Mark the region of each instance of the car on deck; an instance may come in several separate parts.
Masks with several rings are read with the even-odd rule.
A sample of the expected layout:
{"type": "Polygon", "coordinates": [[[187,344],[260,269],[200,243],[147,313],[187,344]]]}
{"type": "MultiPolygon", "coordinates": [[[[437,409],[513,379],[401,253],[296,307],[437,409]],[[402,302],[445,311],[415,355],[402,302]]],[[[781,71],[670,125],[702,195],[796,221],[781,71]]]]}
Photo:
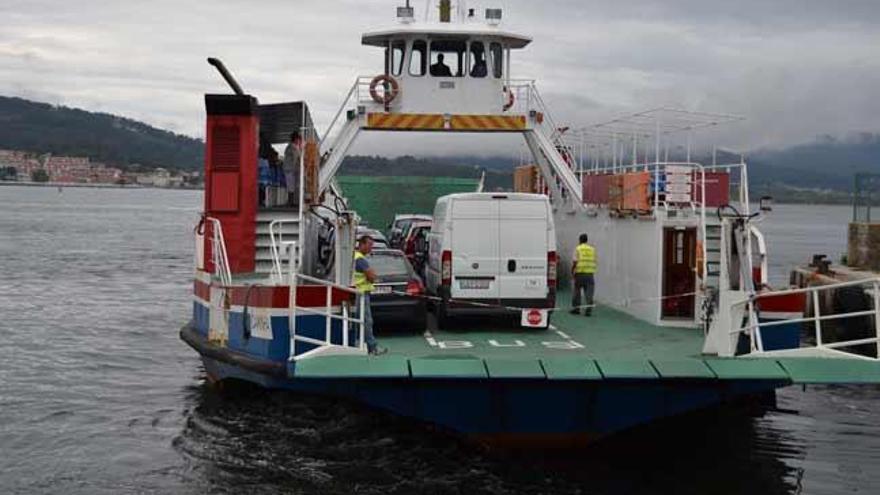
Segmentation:
{"type": "Polygon", "coordinates": [[[427,256],[427,238],[432,226],[432,221],[428,220],[414,220],[409,226],[403,238],[402,245],[398,248],[403,251],[409,261],[416,269],[420,276],[424,277],[424,266],[427,256]]]}
{"type": "Polygon", "coordinates": [[[424,285],[421,278],[417,275],[402,251],[391,249],[374,249],[369,257],[370,266],[375,270],[377,277],[371,297],[371,308],[375,326],[380,334],[385,326],[399,327],[409,330],[421,332],[425,331],[427,308],[424,285]]]}
{"type": "Polygon", "coordinates": [[[374,240],[374,249],[386,248],[390,247],[387,239],[383,233],[375,229],[370,228],[365,226],[358,226],[356,232],[356,237],[359,238],[365,235],[369,236],[374,240]]]}
{"type": "Polygon", "coordinates": [[[430,221],[432,219],[431,215],[425,214],[397,214],[389,226],[388,232],[389,246],[396,249],[401,248],[406,232],[409,228],[411,223],[418,220],[426,220],[430,221]]]}

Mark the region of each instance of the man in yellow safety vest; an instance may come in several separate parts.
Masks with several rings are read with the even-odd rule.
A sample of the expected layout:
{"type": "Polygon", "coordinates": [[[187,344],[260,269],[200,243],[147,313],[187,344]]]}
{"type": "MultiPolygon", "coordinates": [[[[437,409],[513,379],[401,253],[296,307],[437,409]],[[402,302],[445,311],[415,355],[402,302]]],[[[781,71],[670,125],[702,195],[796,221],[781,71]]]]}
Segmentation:
{"type": "Polygon", "coordinates": [[[588,243],[588,237],[586,233],[579,235],[579,243],[576,247],[573,256],[572,268],[571,270],[573,282],[572,314],[579,314],[581,305],[581,293],[583,290],[585,297],[585,316],[591,316],[592,310],[595,285],[594,275],[596,271],[596,249],[588,243]]]}
{"type": "Polygon", "coordinates": [[[353,282],[355,287],[362,295],[364,311],[363,315],[364,325],[364,340],[367,346],[369,354],[374,355],[384,354],[388,350],[379,347],[373,333],[373,324],[371,310],[370,294],[373,290],[373,284],[376,279],[376,273],[370,266],[367,256],[371,253],[373,245],[373,239],[369,235],[365,235],[359,238],[357,247],[354,254],[354,269],[353,282]]]}

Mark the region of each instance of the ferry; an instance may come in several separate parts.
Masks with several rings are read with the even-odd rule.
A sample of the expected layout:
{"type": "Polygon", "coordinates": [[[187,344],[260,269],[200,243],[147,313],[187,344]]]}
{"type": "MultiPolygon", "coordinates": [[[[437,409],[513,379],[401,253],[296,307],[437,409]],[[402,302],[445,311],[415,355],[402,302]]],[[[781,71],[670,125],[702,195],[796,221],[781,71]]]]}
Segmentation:
{"type": "Polygon", "coordinates": [[[206,122],[204,208],[195,232],[192,319],[181,328],[180,338],[199,353],[210,381],[243,380],[266,387],[336,397],[428,423],[492,446],[579,446],[635,426],[696,410],[757,398],[772,400],[775,389],[793,384],[880,383],[880,279],[845,282],[873,303],[858,311],[836,312],[819,303],[842,284],[774,290],[767,285],[769,248],[759,228],[764,212],[749,205],[748,163],[700,163],[690,156],[692,135],[738,119],[732,116],[661,108],[582,127],[555,122],[534,80],[512,78],[517,52],[527,48],[533,39],[504,28],[502,8],[476,9],[462,1],[430,0],[421,11],[408,3],[396,9],[396,21],[363,34],[362,44],[376,49],[376,73],[356,78],[327,129],[316,129],[306,101],[262,105],[242,88],[220,61],[209,58],[233,90],[231,94],[205,94],[206,122]],[[555,310],[523,308],[523,328],[491,320],[466,329],[431,326],[424,332],[375,333],[388,354],[368,355],[358,309],[364,303],[352,286],[354,239],[361,218],[335,177],[357,137],[364,133],[439,133],[452,140],[463,134],[504,133],[523,136],[531,164],[517,169],[517,189],[546,194],[552,206],[558,253],[548,268],[546,291],[556,291],[555,310]],[[567,273],[579,234],[586,232],[598,252],[596,303],[590,318],[570,313],[567,273]],[[294,130],[303,137],[297,201],[291,206],[275,186],[261,186],[258,163],[272,147],[285,146],[294,130]]]}

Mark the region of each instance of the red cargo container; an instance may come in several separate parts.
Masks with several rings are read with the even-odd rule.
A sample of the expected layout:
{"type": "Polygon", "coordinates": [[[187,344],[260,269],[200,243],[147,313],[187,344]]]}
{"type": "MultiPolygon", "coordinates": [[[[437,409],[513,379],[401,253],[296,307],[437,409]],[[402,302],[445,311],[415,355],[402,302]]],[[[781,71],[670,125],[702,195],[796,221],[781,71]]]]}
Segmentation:
{"type": "Polygon", "coordinates": [[[583,176],[582,191],[584,204],[608,204],[608,179],[609,175],[605,174],[600,175],[587,175],[583,176]]]}
{"type": "Polygon", "coordinates": [[[646,211],[650,209],[649,196],[650,172],[635,172],[623,174],[623,204],[622,209],[629,211],[646,211]]]}
{"type": "Polygon", "coordinates": [[[725,172],[704,172],[705,181],[706,201],[702,202],[702,190],[699,182],[701,175],[699,172],[694,172],[693,187],[693,192],[692,196],[697,203],[704,203],[704,207],[710,207],[715,208],[729,203],[730,187],[730,180],[729,173],[725,172]]]}

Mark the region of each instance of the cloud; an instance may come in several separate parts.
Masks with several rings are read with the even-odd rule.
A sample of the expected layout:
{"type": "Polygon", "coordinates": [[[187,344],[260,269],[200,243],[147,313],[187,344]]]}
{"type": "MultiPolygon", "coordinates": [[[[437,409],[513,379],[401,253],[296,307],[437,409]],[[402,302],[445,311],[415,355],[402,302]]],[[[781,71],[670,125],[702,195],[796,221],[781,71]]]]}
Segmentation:
{"type": "MultiPolygon", "coordinates": [[[[698,110],[731,112],[749,117],[749,123],[718,134],[723,144],[740,148],[783,146],[811,139],[818,134],[880,129],[880,107],[875,89],[880,81],[880,60],[874,52],[880,44],[880,4],[874,0],[819,1],[815,0],[732,1],[702,0],[555,1],[495,0],[488,3],[505,7],[505,27],[534,37],[533,45],[513,55],[517,77],[535,77],[557,120],[583,126],[625,112],[670,105],[698,110]]],[[[382,66],[380,49],[360,46],[360,33],[392,22],[394,0],[316,2],[306,0],[247,2],[229,0],[126,2],[42,0],[10,0],[0,5],[0,92],[89,109],[117,113],[195,136],[203,135],[202,93],[226,91],[224,84],[205,62],[206,56],[222,57],[245,88],[265,102],[308,100],[318,125],[328,124],[356,75],[377,73],[382,66]]],[[[359,144],[357,151],[388,154],[455,151],[508,152],[521,146],[516,139],[471,137],[455,148],[433,136],[421,140],[368,137],[359,144]]],[[[419,0],[412,3],[421,11],[426,2],[419,0]]]]}

